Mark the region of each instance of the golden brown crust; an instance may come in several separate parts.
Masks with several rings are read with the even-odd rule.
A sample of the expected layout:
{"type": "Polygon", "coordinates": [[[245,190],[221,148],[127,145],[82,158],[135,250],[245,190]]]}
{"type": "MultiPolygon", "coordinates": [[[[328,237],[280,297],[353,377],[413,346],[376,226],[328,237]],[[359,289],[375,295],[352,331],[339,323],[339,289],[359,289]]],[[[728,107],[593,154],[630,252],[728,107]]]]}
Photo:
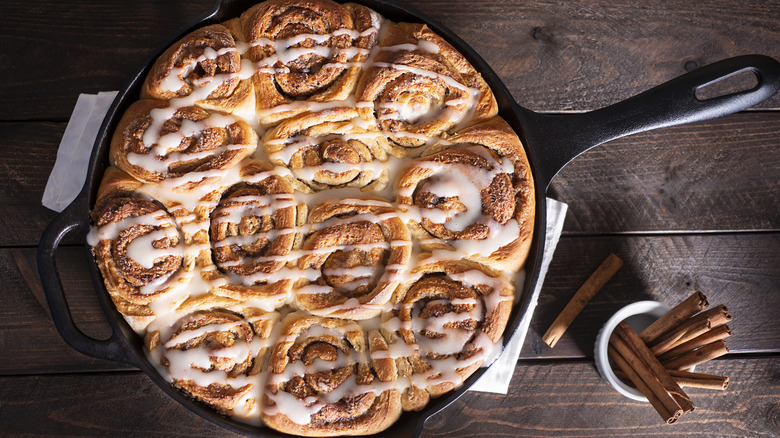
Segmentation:
{"type": "Polygon", "coordinates": [[[109,168],[104,176],[96,204],[90,215],[95,226],[88,237],[95,258],[108,292],[117,308],[136,331],[142,332],[157,316],[149,305],[173,289],[185,285],[191,276],[195,261],[187,257],[183,249],[184,243],[176,219],[158,204],[135,193],[138,183],[123,172],[115,168],[109,168]]]}
{"type": "Polygon", "coordinates": [[[299,221],[298,214],[302,212],[292,196],[292,190],[282,178],[271,171],[271,167],[259,161],[248,161],[242,167],[240,173],[243,182],[226,189],[221,195],[208,219],[210,224],[208,236],[200,234],[196,242],[209,247],[201,249],[197,259],[202,278],[212,285],[208,296],[198,297],[195,301],[189,300],[184,304],[197,307],[232,302],[239,303],[248,301],[266,308],[277,308],[288,300],[294,280],[282,272],[287,264],[292,250],[297,247],[300,237],[296,227],[299,221]]]}
{"type": "Polygon", "coordinates": [[[274,347],[269,366],[271,372],[263,399],[262,419],[266,425],[282,432],[305,436],[367,435],[383,431],[397,420],[401,412],[399,390],[391,386],[380,390],[373,384],[379,380],[367,359],[369,351],[365,334],[357,324],[350,321],[299,314],[291,314],[284,320],[279,340],[274,347]],[[306,370],[301,374],[297,370],[306,370]]]}
{"type": "Polygon", "coordinates": [[[419,215],[410,215],[408,223],[412,232],[426,249],[458,249],[467,258],[478,261],[495,269],[516,271],[523,267],[529,251],[533,232],[535,211],[535,191],[530,167],[519,138],[503,120],[497,117],[486,122],[466,128],[431,148],[424,156],[415,160],[400,176],[397,184],[399,209],[413,209],[419,215]],[[471,245],[469,241],[486,243],[481,246],[471,245]],[[502,230],[513,230],[508,236],[502,230]]]}
{"type": "Polygon", "coordinates": [[[453,128],[483,121],[497,115],[498,108],[493,94],[481,76],[459,52],[425,25],[407,23],[391,24],[379,45],[380,50],[359,81],[356,91],[356,97],[361,115],[368,120],[378,118],[380,127],[395,146],[397,155],[417,154],[422,146],[430,139],[444,134],[453,128]]]}
{"type": "Polygon", "coordinates": [[[257,375],[263,368],[270,349],[270,338],[273,326],[279,322],[279,315],[275,313],[265,313],[258,309],[246,308],[240,313],[223,309],[216,308],[209,310],[200,310],[182,316],[168,332],[152,331],[147,334],[146,343],[153,356],[159,357],[161,365],[167,367],[175,385],[193,397],[206,403],[225,415],[237,415],[242,417],[259,414],[260,389],[255,379],[249,377],[257,375]]]}
{"type": "Polygon", "coordinates": [[[390,345],[400,343],[396,350],[404,353],[395,358],[399,376],[411,379],[413,385],[401,395],[405,410],[418,410],[425,406],[429,398],[420,391],[424,390],[431,396],[436,397],[458,386],[495,353],[511,312],[515,290],[505,278],[477,263],[465,261],[427,259],[422,261],[422,265],[412,271],[412,279],[399,288],[398,301],[393,310],[382,314],[382,333],[390,345]]]}
{"type": "Polygon", "coordinates": [[[384,163],[388,158],[389,145],[384,137],[373,124],[360,123],[357,110],[350,107],[342,107],[301,114],[282,122],[264,135],[262,143],[272,163],[287,168],[291,171],[290,180],[296,190],[307,192],[346,187],[355,187],[370,191],[381,190],[388,182],[388,171],[384,163]]]}
{"type": "Polygon", "coordinates": [[[312,208],[309,217],[310,231],[304,234],[302,248],[305,254],[298,259],[297,267],[305,273],[305,277],[297,282],[294,292],[297,306],[315,315],[357,319],[368,319],[379,314],[383,305],[390,300],[410,260],[411,252],[411,242],[408,230],[391,205],[385,201],[348,199],[325,201],[312,208]]]}
{"type": "Polygon", "coordinates": [[[213,182],[217,177],[208,172],[229,169],[254,151],[257,145],[257,134],[246,122],[225,114],[214,114],[193,106],[172,109],[166,101],[143,99],[133,103],[123,115],[112,138],[109,155],[111,163],[139,180],[148,183],[159,183],[167,179],[175,180],[190,175],[197,176],[202,174],[202,179],[183,180],[180,185],[184,189],[213,182]],[[169,117],[165,111],[172,113],[169,117]]]}
{"type": "Polygon", "coordinates": [[[482,77],[458,51],[423,24],[391,23],[365,6],[328,0],[268,0],[225,22],[197,29],[172,45],[154,64],[137,100],[120,119],[109,149],[110,167],[106,170],[92,215],[91,245],[111,298],[132,327],[145,338],[149,355],[160,363],[175,386],[221,413],[297,435],[318,436],[374,434],[389,427],[403,412],[423,409],[431,399],[457,387],[489,358],[506,326],[514,291],[505,276],[522,268],[529,249],[535,213],[533,180],[520,138],[497,116],[496,100],[482,77]]]}
{"type": "Polygon", "coordinates": [[[307,110],[305,106],[288,106],[295,101],[324,102],[345,100],[352,92],[361,69],[361,63],[365,60],[378,32],[370,32],[379,20],[378,14],[363,7],[353,4],[348,8],[329,0],[292,1],[288,0],[269,0],[251,8],[240,16],[240,25],[245,41],[252,46],[246,56],[261,68],[252,76],[260,122],[266,126],[307,110]],[[321,39],[306,38],[302,42],[295,38],[299,35],[330,35],[321,39]]]}
{"type": "Polygon", "coordinates": [[[154,63],[142,86],[141,97],[162,100],[185,96],[198,92],[196,105],[206,108],[245,116],[254,110],[255,101],[251,80],[240,80],[241,57],[232,34],[224,25],[214,24],[193,31],[169,47],[154,63]],[[211,81],[220,81],[215,88],[211,81]]]}

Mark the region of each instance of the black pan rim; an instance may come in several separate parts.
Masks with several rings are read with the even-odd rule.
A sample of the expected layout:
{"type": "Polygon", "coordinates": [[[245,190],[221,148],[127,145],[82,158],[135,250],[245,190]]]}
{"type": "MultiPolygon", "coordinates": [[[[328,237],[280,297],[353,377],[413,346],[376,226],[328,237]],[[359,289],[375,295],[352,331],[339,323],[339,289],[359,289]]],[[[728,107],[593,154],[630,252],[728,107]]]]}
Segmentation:
{"type": "MultiPolygon", "coordinates": [[[[544,245],[546,213],[544,185],[539,180],[533,154],[525,140],[521,127],[527,111],[517,104],[499,77],[471,47],[446,27],[435,20],[408,7],[384,0],[357,0],[353,1],[372,8],[388,19],[398,22],[403,21],[425,23],[462,53],[483,76],[499,102],[499,115],[510,124],[523,141],[535,181],[536,211],[532,246],[525,267],[526,275],[519,299],[515,305],[504,333],[504,347],[516,335],[522,316],[530,309],[533,288],[538,283],[544,245]]],[[[108,149],[115,126],[129,104],[138,99],[140,86],[154,61],[174,42],[197,28],[232,18],[260,1],[254,0],[220,0],[208,11],[188,25],[178,30],[168,41],[149,56],[141,68],[118,94],[108,111],[94,144],[85,186],[74,202],[79,225],[85,236],[90,227],[89,213],[95,201],[97,190],[104,171],[108,166],[108,149]]],[[[126,347],[135,357],[126,358],[126,362],[138,367],[168,395],[201,417],[229,430],[245,435],[263,437],[269,436],[284,437],[290,436],[263,426],[250,425],[220,414],[203,403],[196,401],[174,387],[159,374],[143,352],[143,341],[129,326],[111,301],[87,244],[87,255],[92,278],[98,297],[112,329],[121,332],[126,347]]],[[[482,367],[466,380],[462,386],[434,399],[420,412],[405,412],[393,426],[373,436],[396,436],[402,429],[407,436],[413,429],[415,437],[420,435],[428,418],[444,409],[461,396],[480,378],[487,368],[482,367]]]]}

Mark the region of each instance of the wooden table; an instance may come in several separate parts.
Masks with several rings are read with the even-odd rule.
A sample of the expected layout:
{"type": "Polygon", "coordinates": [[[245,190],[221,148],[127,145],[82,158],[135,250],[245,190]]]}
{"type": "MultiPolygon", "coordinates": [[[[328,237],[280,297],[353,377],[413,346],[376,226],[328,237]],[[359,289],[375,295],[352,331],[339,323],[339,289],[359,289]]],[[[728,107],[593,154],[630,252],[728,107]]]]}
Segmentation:
{"type": "MultiPolygon", "coordinates": [[[[597,147],[570,163],[554,180],[548,195],[570,204],[565,224],[508,396],[469,392],[427,423],[425,436],[652,436],[679,434],[695,436],[780,436],[780,181],[780,94],[752,110],[716,120],[636,135],[597,147]],[[650,298],[674,305],[694,290],[704,291],[712,303],[726,304],[734,316],[729,355],[701,366],[700,371],[730,376],[732,383],[728,391],[689,390],[699,408],[672,426],[664,425],[648,405],[631,401],[615,393],[596,372],[591,356],[597,330],[614,311],[629,303],[650,298]],[[577,288],[609,253],[617,253],[626,265],[590,303],[553,350],[541,342],[540,337],[577,288]]],[[[140,371],[81,355],[65,344],[53,326],[36,272],[35,251],[41,232],[55,214],[39,204],[63,131],[79,94],[121,88],[150,52],[209,7],[211,1],[167,2],[140,0],[130,3],[113,0],[67,2],[29,0],[0,3],[0,152],[0,279],[0,435],[223,436],[230,434],[174,403],[140,371]]],[[[623,99],[698,67],[734,55],[761,53],[780,59],[780,1],[715,0],[704,3],[678,0],[617,1],[401,0],[449,26],[489,62],[520,104],[534,110],[555,113],[595,109],[623,99]]],[[[100,337],[109,333],[88,278],[83,236],[69,236],[57,257],[73,315],[84,332],[100,337]]]]}

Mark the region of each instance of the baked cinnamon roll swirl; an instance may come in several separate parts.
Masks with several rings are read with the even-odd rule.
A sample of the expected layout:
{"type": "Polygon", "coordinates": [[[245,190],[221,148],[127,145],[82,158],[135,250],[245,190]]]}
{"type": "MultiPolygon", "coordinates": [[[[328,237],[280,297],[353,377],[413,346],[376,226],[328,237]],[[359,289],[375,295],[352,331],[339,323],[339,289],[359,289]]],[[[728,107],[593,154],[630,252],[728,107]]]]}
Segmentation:
{"type": "Polygon", "coordinates": [[[257,4],[240,16],[240,28],[249,49],[245,56],[255,64],[258,72],[252,77],[255,91],[259,119],[264,127],[309,109],[308,105],[294,104],[298,101],[317,103],[345,100],[352,93],[365,60],[376,41],[382,18],[375,12],[363,6],[348,3],[341,5],[330,0],[309,0],[304,2],[285,0],[272,0],[257,4]]]}
{"type": "Polygon", "coordinates": [[[387,150],[389,146],[385,138],[376,128],[374,124],[363,122],[354,108],[341,107],[313,113],[305,113],[286,120],[265,134],[262,143],[272,163],[288,168],[294,178],[292,182],[297,190],[304,192],[318,191],[335,188],[353,187],[369,190],[380,190],[387,184],[388,172],[385,162],[388,158],[387,150]]]}
{"type": "Polygon", "coordinates": [[[366,120],[377,119],[380,127],[396,147],[398,155],[416,154],[415,149],[457,126],[463,126],[486,120],[496,115],[498,108],[493,94],[481,76],[459,52],[425,25],[406,23],[389,23],[387,32],[378,46],[379,51],[362,76],[356,90],[357,108],[366,120]]]}
{"type": "Polygon", "coordinates": [[[534,184],[529,165],[519,138],[501,118],[494,119],[465,129],[433,147],[426,155],[415,160],[401,175],[398,182],[398,209],[407,212],[408,223],[412,232],[420,241],[422,247],[430,250],[442,248],[456,250],[452,258],[466,257],[499,270],[518,270],[524,265],[530,246],[534,224],[535,204],[534,184]]]}
{"type": "Polygon", "coordinates": [[[490,361],[506,325],[514,291],[506,277],[521,270],[530,247],[535,211],[533,178],[520,139],[497,114],[496,100],[482,77],[459,52],[423,24],[392,23],[365,6],[328,0],[266,0],[223,22],[196,29],[172,45],[154,63],[142,86],[141,99],[129,106],[114,132],[109,153],[110,166],[99,189],[88,239],[112,301],[146,343],[147,352],[163,376],[187,394],[240,421],[306,436],[365,435],[382,431],[399,418],[401,410],[421,410],[432,398],[458,386],[478,367],[490,361]]]}
{"type": "Polygon", "coordinates": [[[185,287],[191,278],[194,260],[185,253],[183,238],[175,218],[157,203],[133,192],[140,184],[116,168],[111,168],[105,173],[98,195],[98,200],[91,214],[93,226],[87,238],[107,289],[118,310],[136,331],[143,332],[148,324],[156,318],[155,303],[174,289],[185,287]]]}
{"type": "Polygon", "coordinates": [[[221,413],[239,418],[249,419],[259,415],[262,384],[258,374],[262,371],[271,348],[273,329],[280,319],[277,313],[266,313],[256,309],[246,308],[240,313],[224,309],[201,310],[183,316],[168,329],[150,331],[146,337],[146,343],[151,355],[167,370],[173,384],[191,396],[211,406],[221,413]]]}
{"type": "Polygon", "coordinates": [[[172,45],[154,63],[142,86],[141,97],[162,100],[187,97],[188,105],[194,104],[204,108],[235,114],[248,120],[255,109],[255,99],[252,83],[248,78],[241,80],[241,57],[233,37],[227,28],[217,23],[195,30],[172,45]]]}
{"type": "Polygon", "coordinates": [[[401,394],[405,410],[419,410],[427,404],[430,396],[435,397],[461,385],[463,381],[484,363],[491,361],[500,350],[498,345],[509,317],[513,303],[514,289],[508,280],[476,263],[465,261],[440,261],[423,259],[423,265],[413,270],[412,279],[403,286],[400,302],[382,316],[381,332],[388,341],[390,355],[396,359],[399,378],[409,378],[412,384],[401,394]]]}
{"type": "Polygon", "coordinates": [[[212,286],[209,293],[266,309],[273,309],[285,303],[289,297],[294,278],[283,268],[292,260],[291,252],[300,238],[295,227],[305,219],[305,206],[297,205],[293,197],[293,191],[281,177],[271,171],[270,167],[260,162],[250,161],[242,166],[240,175],[243,182],[226,190],[210,215],[207,240],[202,242],[210,247],[201,251],[198,261],[202,278],[212,286]]]}
{"type": "Polygon", "coordinates": [[[235,166],[241,160],[254,152],[257,145],[257,134],[247,123],[228,114],[210,113],[203,109],[193,106],[179,107],[171,106],[166,102],[155,100],[139,100],[131,105],[120,120],[111,142],[110,151],[110,162],[142,182],[161,184],[177,191],[184,191],[215,182],[220,176],[220,172],[235,166]]]}
{"type": "Polygon", "coordinates": [[[364,333],[356,322],[293,313],[285,319],[279,339],[274,347],[269,366],[269,376],[263,399],[262,419],[266,425],[282,432],[305,436],[368,435],[382,431],[397,420],[401,412],[399,392],[392,383],[383,381],[370,359],[370,350],[364,333]]]}
{"type": "Polygon", "coordinates": [[[297,306],[315,315],[361,320],[377,316],[385,304],[389,302],[407,267],[411,256],[411,242],[408,230],[389,202],[370,199],[347,199],[325,201],[312,208],[304,235],[301,253],[297,265],[302,277],[295,285],[294,293],[297,306]]]}

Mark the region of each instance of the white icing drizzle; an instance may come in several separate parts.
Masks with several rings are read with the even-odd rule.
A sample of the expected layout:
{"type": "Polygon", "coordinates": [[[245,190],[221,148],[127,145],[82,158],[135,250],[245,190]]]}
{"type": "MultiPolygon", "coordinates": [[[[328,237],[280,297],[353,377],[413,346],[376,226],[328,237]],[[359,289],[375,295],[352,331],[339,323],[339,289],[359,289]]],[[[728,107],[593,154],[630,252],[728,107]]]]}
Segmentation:
{"type": "MultiPolygon", "coordinates": [[[[148,306],[156,314],[146,331],[159,331],[163,344],[148,354],[157,365],[164,356],[170,365],[158,369],[170,379],[191,380],[204,388],[213,383],[229,384],[235,388],[253,385],[232,414],[247,421],[259,418],[260,408],[267,414],[283,413],[295,423],[306,424],[324,406],[355,395],[448,383],[458,387],[464,381],[458,371],[477,363],[489,364],[501,349],[486,334],[457,328],[457,324],[469,320],[481,321],[502,303],[515,297],[497,293],[512,286],[504,276],[494,277],[477,270],[448,275],[452,280],[491,291],[475,298],[455,298],[448,302],[462,310],[426,319],[418,319],[420,308],[411,307],[412,321],[389,316],[393,303],[352,298],[310,313],[325,315],[362,308],[386,313],[344,328],[365,333],[380,328],[394,334],[403,329],[414,332],[417,343],[408,345],[399,338],[388,344],[387,350],[339,352],[335,361],[316,359],[310,365],[292,361],[280,375],[268,369],[257,375],[230,378],[225,371],[208,370],[216,357],[239,362],[276,344],[291,344],[307,337],[343,339],[343,332],[315,325],[296,335],[281,336],[282,324],[276,324],[270,338],[255,337],[227,348],[211,349],[204,346],[182,350],[176,346],[210,332],[227,331],[251,320],[209,325],[171,336],[177,323],[187,311],[179,308],[186,300],[206,296],[217,287],[240,283],[247,285],[300,279],[296,294],[331,294],[335,287],[315,283],[323,277],[344,277],[339,286],[349,291],[375,283],[416,281],[422,275],[409,273],[410,267],[477,254],[486,256],[517,238],[521,228],[514,219],[503,225],[485,219],[481,211],[480,191],[489,186],[496,174],[515,171],[507,158],[497,161],[484,152],[478,152],[492,163],[492,169],[480,171],[460,165],[417,161],[414,165],[432,170],[435,176],[425,188],[440,197],[457,197],[467,207],[462,213],[408,206],[382,214],[365,213],[306,225],[274,229],[249,236],[231,236],[213,243],[199,241],[193,237],[209,230],[210,224],[238,223],[247,215],[263,216],[302,204],[311,207],[330,198],[357,205],[395,208],[396,195],[411,197],[414,187],[395,190],[392,184],[370,195],[384,200],[368,199],[356,187],[308,194],[233,197],[222,209],[222,215],[207,218],[202,212],[213,212],[224,189],[241,182],[257,183],[271,176],[315,179],[320,171],[340,174],[358,170],[378,176],[385,171],[392,182],[412,160],[393,158],[385,162],[331,163],[290,170],[280,165],[266,172],[242,177],[239,165],[227,169],[200,171],[142,186],[138,192],[166,205],[174,220],[161,211],[90,229],[88,241],[93,247],[100,240],[117,238],[122,229],[138,225],[171,225],[138,237],[128,246],[128,256],[146,269],[168,256],[182,256],[187,267],[141,288],[142,293],[151,293],[165,286],[168,290],[148,306]],[[447,242],[453,249],[434,251],[425,258],[404,264],[342,268],[298,268],[296,263],[301,257],[353,251],[390,250],[421,243],[399,240],[362,244],[337,244],[310,250],[296,249],[285,255],[253,257],[224,263],[228,267],[252,261],[280,261],[286,265],[273,273],[260,272],[240,277],[232,274],[212,275],[218,268],[212,263],[194,263],[202,254],[210,261],[212,247],[251,244],[261,237],[270,240],[294,233],[305,235],[330,227],[365,221],[377,224],[399,218],[405,222],[427,219],[458,232],[475,222],[486,222],[490,231],[487,240],[447,242]],[[434,365],[426,372],[384,383],[375,378],[371,385],[358,385],[353,375],[332,391],[301,400],[284,391],[262,392],[266,385],[280,385],[297,375],[312,374],[383,359],[424,356],[429,352],[452,356],[429,361],[434,365]],[[156,249],[153,243],[179,236],[179,245],[156,249]],[[443,339],[432,339],[418,334],[422,331],[441,333],[443,339]],[[471,349],[475,353],[465,360],[457,360],[457,353],[471,349]],[[264,393],[275,405],[263,408],[260,401],[264,393]],[[183,185],[204,182],[190,189],[182,190],[183,185]]],[[[141,138],[151,154],[128,154],[128,162],[165,175],[172,164],[250,147],[243,144],[227,144],[210,151],[190,153],[177,151],[184,140],[235,124],[243,115],[214,114],[201,121],[182,120],[178,130],[161,136],[160,128],[182,108],[202,102],[227,81],[246,80],[256,74],[290,73],[287,63],[313,55],[327,59],[322,69],[383,67],[432,79],[461,92],[465,96],[427,104],[358,102],[353,95],[339,102],[296,101],[251,113],[255,127],[258,118],[281,113],[326,111],[338,107],[375,108],[378,120],[398,119],[414,125],[440,118],[458,126],[469,120],[481,97],[481,90],[467,86],[450,76],[400,64],[375,62],[376,55],[383,51],[414,51],[436,54],[440,47],[428,41],[367,49],[331,47],[334,39],[345,36],[355,40],[387,31],[375,13],[374,26],[362,32],[341,28],[329,34],[303,34],[280,40],[261,38],[251,43],[236,42],[236,48],[204,48],[202,56],[172,70],[162,81],[161,89],[177,93],[190,84],[192,93],[169,100],[169,106],[150,111],[151,122],[141,138]],[[255,63],[242,56],[240,71],[190,81],[187,77],[201,63],[238,50],[241,55],[260,45],[272,54],[255,63]],[[308,40],[315,43],[312,47],[294,47],[308,40]]],[[[376,120],[349,120],[344,133],[334,133],[318,138],[303,136],[271,140],[267,143],[284,147],[265,158],[288,165],[295,154],[307,146],[331,140],[360,141],[392,136],[413,138],[430,145],[443,139],[412,132],[377,132],[376,120]],[[354,127],[370,130],[359,134],[350,133],[354,127]]],[[[229,309],[240,313],[245,307],[256,307],[271,312],[254,318],[276,320],[289,310],[292,297],[280,296],[268,300],[250,299],[229,309]]]]}
{"type": "Polygon", "coordinates": [[[147,269],[152,268],[159,259],[171,256],[181,257],[183,253],[182,245],[178,244],[172,247],[170,246],[163,248],[156,248],[153,246],[155,242],[164,239],[175,239],[179,237],[178,231],[172,227],[165,227],[136,238],[128,244],[127,251],[127,255],[137,263],[147,269]]]}
{"type": "Polygon", "coordinates": [[[485,224],[489,231],[484,239],[460,239],[443,241],[434,237],[420,242],[430,247],[435,247],[442,243],[449,245],[453,251],[437,250],[432,251],[438,258],[444,260],[455,260],[475,255],[487,257],[517,239],[520,234],[520,227],[516,219],[512,218],[502,225],[483,212],[481,192],[490,186],[496,176],[503,174],[514,174],[514,165],[510,159],[503,157],[498,161],[481,146],[469,146],[464,149],[483,157],[489,165],[486,169],[459,163],[450,163],[427,160],[417,160],[410,166],[429,171],[425,178],[416,184],[399,187],[398,192],[400,214],[406,223],[420,223],[424,218],[432,223],[442,225],[453,232],[461,232],[473,224],[485,224]],[[423,208],[412,205],[412,195],[417,188],[423,188],[427,191],[441,198],[457,198],[464,208],[450,210],[435,208],[423,208]]]}

